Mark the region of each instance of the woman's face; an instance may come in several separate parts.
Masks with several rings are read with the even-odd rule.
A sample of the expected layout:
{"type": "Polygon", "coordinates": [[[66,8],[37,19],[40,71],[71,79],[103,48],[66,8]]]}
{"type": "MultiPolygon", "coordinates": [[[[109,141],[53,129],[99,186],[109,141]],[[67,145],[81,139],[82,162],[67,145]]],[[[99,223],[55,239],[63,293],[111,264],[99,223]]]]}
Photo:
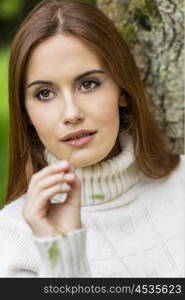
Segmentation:
{"type": "Polygon", "coordinates": [[[33,50],[28,63],[26,75],[25,98],[26,109],[33,125],[34,126],[41,141],[49,151],[59,159],[67,159],[73,148],[72,156],[70,160],[75,167],[82,167],[92,165],[104,159],[109,158],[111,153],[115,153],[116,142],[119,130],[119,103],[120,89],[102,64],[98,56],[93,52],[82,42],[71,35],[65,36],[61,34],[47,40],[40,44],[33,50]],[[97,132],[89,142],[80,146],[77,139],[75,145],[70,145],[61,140],[68,134],[82,129],[87,129],[97,132]],[[84,74],[93,71],[90,75],[84,74]]]}

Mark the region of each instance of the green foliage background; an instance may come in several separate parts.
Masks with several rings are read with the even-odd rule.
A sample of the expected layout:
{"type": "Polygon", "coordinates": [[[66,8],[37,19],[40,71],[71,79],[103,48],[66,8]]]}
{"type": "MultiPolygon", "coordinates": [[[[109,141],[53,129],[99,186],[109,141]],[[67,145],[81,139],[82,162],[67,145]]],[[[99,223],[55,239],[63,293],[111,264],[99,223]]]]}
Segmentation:
{"type": "MultiPolygon", "coordinates": [[[[0,207],[2,207],[4,202],[7,181],[8,167],[8,121],[9,117],[8,112],[8,69],[9,49],[10,45],[15,34],[21,22],[32,8],[41,1],[39,0],[0,0],[0,168],[1,172],[0,177],[0,207]]],[[[96,5],[96,0],[81,0],[79,1],[96,5]]]]}
{"type": "Polygon", "coordinates": [[[8,146],[8,105],[7,98],[8,100],[7,81],[7,73],[8,53],[9,53],[7,48],[2,48],[4,49],[0,49],[0,101],[1,105],[0,114],[0,130],[1,134],[0,143],[0,168],[1,172],[0,179],[0,205],[1,205],[4,199],[5,190],[7,175],[7,164],[8,156],[7,158],[8,146]]]}

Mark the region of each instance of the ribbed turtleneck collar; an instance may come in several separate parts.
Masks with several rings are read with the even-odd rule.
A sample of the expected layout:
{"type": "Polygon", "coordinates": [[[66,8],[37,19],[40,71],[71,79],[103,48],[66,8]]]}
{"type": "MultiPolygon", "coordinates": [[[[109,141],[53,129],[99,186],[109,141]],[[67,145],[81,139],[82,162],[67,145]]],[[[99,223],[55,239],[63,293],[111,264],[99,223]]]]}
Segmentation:
{"type": "MultiPolygon", "coordinates": [[[[116,156],[112,158],[105,161],[102,161],[94,165],[80,168],[75,168],[76,175],[80,178],[82,185],[82,197],[81,202],[83,206],[88,206],[92,205],[101,204],[112,200],[118,197],[125,192],[139,180],[142,176],[142,174],[136,167],[134,156],[133,141],[131,136],[125,135],[123,130],[119,135],[119,140],[121,148],[121,152],[116,156]]],[[[47,150],[49,149],[45,149],[45,158],[48,164],[51,164],[60,161],[47,150]]]]}

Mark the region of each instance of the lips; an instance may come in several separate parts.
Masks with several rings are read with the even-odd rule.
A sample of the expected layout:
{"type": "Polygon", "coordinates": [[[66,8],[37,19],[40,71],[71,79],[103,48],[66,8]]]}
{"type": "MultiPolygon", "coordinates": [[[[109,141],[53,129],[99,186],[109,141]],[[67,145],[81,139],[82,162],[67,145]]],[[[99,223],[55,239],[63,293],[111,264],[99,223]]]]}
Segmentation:
{"type": "Polygon", "coordinates": [[[73,132],[67,135],[63,138],[60,140],[64,142],[74,140],[79,139],[84,137],[94,135],[92,134],[96,133],[96,131],[88,130],[78,130],[80,131],[73,132]]]}

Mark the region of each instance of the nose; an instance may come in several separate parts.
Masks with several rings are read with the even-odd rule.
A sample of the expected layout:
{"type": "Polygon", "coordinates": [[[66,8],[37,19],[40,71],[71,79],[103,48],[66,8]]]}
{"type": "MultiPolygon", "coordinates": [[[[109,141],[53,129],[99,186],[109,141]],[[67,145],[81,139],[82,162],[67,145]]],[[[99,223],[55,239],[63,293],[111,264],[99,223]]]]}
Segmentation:
{"type": "Polygon", "coordinates": [[[83,112],[81,107],[78,101],[77,97],[76,97],[70,93],[71,94],[64,95],[64,100],[63,98],[64,103],[63,116],[63,122],[64,124],[68,124],[69,123],[74,124],[83,120],[84,118],[84,112],[83,112]]]}

